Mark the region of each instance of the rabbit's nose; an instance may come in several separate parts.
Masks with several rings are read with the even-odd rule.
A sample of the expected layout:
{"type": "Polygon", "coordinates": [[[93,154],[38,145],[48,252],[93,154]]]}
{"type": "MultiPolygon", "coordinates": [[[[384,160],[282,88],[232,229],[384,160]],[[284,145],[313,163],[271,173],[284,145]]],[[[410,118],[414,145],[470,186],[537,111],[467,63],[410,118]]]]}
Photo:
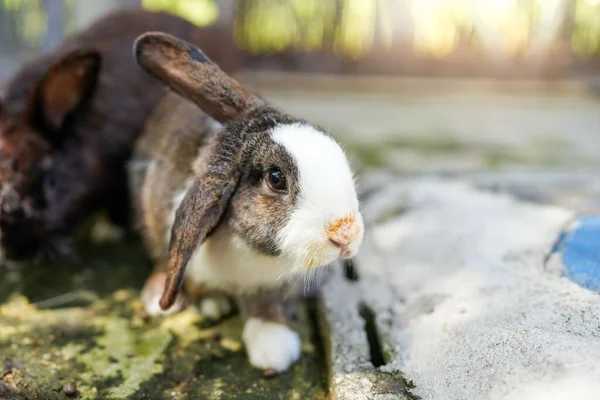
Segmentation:
{"type": "Polygon", "coordinates": [[[335,246],[339,248],[343,251],[345,251],[347,248],[347,244],[345,243],[338,242],[337,240],[330,238],[330,242],[335,246]]]}
{"type": "Polygon", "coordinates": [[[330,241],[337,247],[345,251],[350,244],[359,236],[361,228],[356,222],[354,215],[348,215],[329,223],[327,227],[327,235],[330,241]]]}

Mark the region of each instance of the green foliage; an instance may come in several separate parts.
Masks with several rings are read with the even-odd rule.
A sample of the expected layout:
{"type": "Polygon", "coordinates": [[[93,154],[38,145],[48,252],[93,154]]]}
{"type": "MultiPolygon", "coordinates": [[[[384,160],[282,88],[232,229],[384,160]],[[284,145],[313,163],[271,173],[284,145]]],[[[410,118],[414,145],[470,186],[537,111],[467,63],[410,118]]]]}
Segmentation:
{"type": "MultiPolygon", "coordinates": [[[[410,12],[410,17],[394,15],[393,1],[385,0],[238,0],[235,22],[232,28],[236,42],[242,48],[252,53],[274,53],[293,48],[305,51],[332,51],[341,56],[357,59],[368,53],[376,43],[381,48],[391,48],[395,25],[409,21],[413,26],[413,42],[416,52],[426,57],[443,58],[451,54],[460,43],[469,43],[477,49],[480,45],[478,28],[475,23],[474,4],[481,0],[449,0],[423,1],[407,0],[406,12],[410,12]]],[[[539,21],[540,11],[547,3],[543,0],[519,0],[499,8],[499,0],[487,0],[490,10],[504,10],[486,18],[487,24],[491,24],[502,33],[501,40],[510,54],[515,55],[527,52],[531,34],[539,21]]],[[[0,0],[0,35],[11,38],[14,47],[36,48],[43,42],[47,21],[42,0],[0,0]]],[[[578,57],[587,58],[600,54],[600,3],[595,0],[565,0],[575,5],[575,12],[565,18],[572,18],[569,31],[564,38],[578,57]]],[[[170,12],[200,26],[210,25],[219,18],[219,0],[141,0],[142,6],[149,10],[170,12]]],[[[68,13],[74,0],[62,0],[68,13]]]]}
{"type": "Polygon", "coordinates": [[[1,0],[0,5],[4,12],[0,13],[1,18],[0,21],[0,33],[3,39],[7,37],[13,37],[13,47],[17,47],[35,48],[42,42],[47,29],[47,24],[45,12],[41,1],[9,0],[1,0]]]}
{"type": "Polygon", "coordinates": [[[574,19],[574,28],[570,39],[571,47],[576,54],[581,57],[587,58],[600,53],[600,2],[593,2],[589,0],[577,0],[576,9],[574,19]]]}
{"type": "Polygon", "coordinates": [[[199,26],[204,26],[215,22],[218,17],[218,7],[214,0],[142,0],[141,2],[143,7],[149,10],[156,11],[162,11],[167,12],[185,19],[199,26]]]}

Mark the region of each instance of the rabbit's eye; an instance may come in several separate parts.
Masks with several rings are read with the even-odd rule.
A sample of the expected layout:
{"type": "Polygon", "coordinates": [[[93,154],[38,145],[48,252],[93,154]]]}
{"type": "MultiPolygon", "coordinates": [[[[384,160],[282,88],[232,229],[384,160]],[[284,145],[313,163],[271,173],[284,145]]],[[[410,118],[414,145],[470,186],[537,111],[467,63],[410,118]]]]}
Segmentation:
{"type": "Polygon", "coordinates": [[[268,184],[271,189],[277,191],[285,191],[287,188],[287,183],[285,175],[277,168],[272,168],[267,171],[266,178],[268,184]]]}

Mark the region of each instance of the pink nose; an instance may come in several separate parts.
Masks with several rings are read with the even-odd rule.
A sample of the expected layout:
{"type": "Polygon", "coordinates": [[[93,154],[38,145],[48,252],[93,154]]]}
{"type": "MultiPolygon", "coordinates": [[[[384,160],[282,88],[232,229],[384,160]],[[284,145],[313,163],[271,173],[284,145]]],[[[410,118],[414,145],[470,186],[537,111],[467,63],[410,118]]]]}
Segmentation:
{"type": "Polygon", "coordinates": [[[332,244],[342,250],[342,253],[346,253],[350,244],[359,236],[361,228],[356,222],[354,216],[350,215],[333,221],[327,226],[327,236],[332,244]]]}
{"type": "Polygon", "coordinates": [[[330,238],[330,242],[335,246],[341,249],[343,253],[347,251],[348,244],[337,240],[332,238],[330,238]]]}

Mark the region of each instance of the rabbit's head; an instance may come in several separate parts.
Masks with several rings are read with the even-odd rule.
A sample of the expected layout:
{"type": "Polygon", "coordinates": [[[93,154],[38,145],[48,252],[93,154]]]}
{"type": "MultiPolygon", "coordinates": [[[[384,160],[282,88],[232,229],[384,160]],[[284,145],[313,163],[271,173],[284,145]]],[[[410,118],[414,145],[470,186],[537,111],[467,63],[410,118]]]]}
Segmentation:
{"type": "MultiPolygon", "coordinates": [[[[93,93],[96,85],[100,67],[100,55],[94,51],[75,51],[56,61],[33,87],[28,87],[29,93],[25,96],[15,93],[15,98],[27,98],[25,103],[7,97],[6,101],[0,100],[0,251],[9,258],[15,259],[28,258],[37,250],[37,242],[42,240],[42,214],[46,203],[48,192],[53,190],[54,181],[53,166],[57,157],[72,138],[71,126],[78,113],[93,93]]],[[[21,80],[28,80],[32,77],[17,75],[13,80],[14,86],[21,87],[21,80]]],[[[10,84],[6,93],[11,94],[10,84]]]]}
{"type": "Polygon", "coordinates": [[[343,151],[333,138],[317,127],[283,113],[259,97],[249,92],[222,71],[194,46],[167,34],[150,32],[138,38],[134,46],[135,57],[142,68],[181,95],[194,102],[207,114],[222,125],[222,129],[215,135],[195,163],[193,180],[176,212],[171,234],[167,282],[160,306],[166,310],[173,304],[184,276],[184,269],[196,249],[219,224],[225,224],[235,235],[256,252],[282,258],[293,272],[301,272],[326,265],[339,258],[347,258],[355,255],[362,241],[364,228],[351,169],[343,151]]]}

